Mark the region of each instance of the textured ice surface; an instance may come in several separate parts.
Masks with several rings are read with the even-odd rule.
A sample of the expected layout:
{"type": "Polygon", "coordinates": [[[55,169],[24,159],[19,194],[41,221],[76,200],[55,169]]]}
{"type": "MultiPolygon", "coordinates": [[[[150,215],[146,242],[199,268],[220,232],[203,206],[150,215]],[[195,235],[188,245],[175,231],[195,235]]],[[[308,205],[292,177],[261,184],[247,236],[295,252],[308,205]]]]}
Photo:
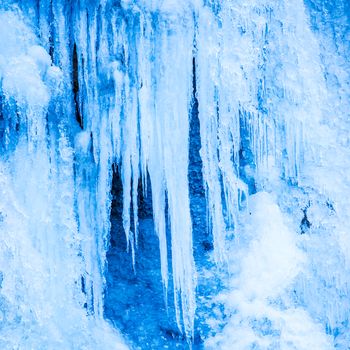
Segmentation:
{"type": "MultiPolygon", "coordinates": [[[[19,14],[11,11],[0,11],[0,54],[1,106],[0,121],[1,125],[0,198],[0,269],[1,273],[0,294],[0,348],[5,349],[101,349],[109,348],[124,349],[118,333],[100,317],[89,317],[84,307],[86,296],[81,285],[88,267],[83,267],[90,257],[82,255],[84,240],[80,238],[77,219],[74,188],[73,149],[64,128],[66,115],[57,116],[52,112],[63,103],[58,101],[63,91],[57,89],[61,75],[60,69],[51,65],[51,59],[48,53],[38,44],[38,40],[19,14]]],[[[96,250],[91,258],[98,259],[96,250]]]]}
{"type": "Polygon", "coordinates": [[[149,0],[54,1],[4,1],[0,2],[0,244],[0,347],[6,349],[88,349],[123,348],[118,327],[132,347],[147,348],[272,349],[347,349],[350,343],[349,330],[350,223],[348,198],[350,191],[349,162],[349,4],[345,1],[304,0],[204,1],[149,0]]]}

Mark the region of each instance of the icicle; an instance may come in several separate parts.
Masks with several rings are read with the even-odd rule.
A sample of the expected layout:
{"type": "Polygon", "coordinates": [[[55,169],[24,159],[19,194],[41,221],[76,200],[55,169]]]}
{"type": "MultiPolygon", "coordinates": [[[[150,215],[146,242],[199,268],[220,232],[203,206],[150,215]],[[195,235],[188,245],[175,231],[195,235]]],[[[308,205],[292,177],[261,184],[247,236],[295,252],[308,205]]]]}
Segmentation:
{"type": "Polygon", "coordinates": [[[206,185],[209,214],[214,241],[214,251],[217,262],[224,261],[225,240],[226,230],[235,227],[235,218],[238,208],[239,192],[246,192],[245,186],[238,178],[238,169],[239,165],[238,154],[240,147],[239,122],[239,103],[243,103],[236,97],[239,93],[243,94],[247,89],[244,85],[245,81],[241,78],[242,72],[239,67],[234,66],[234,55],[238,53],[229,49],[236,40],[230,30],[223,30],[223,26],[229,26],[233,24],[223,9],[223,18],[216,17],[210,8],[204,8],[199,15],[197,46],[197,56],[199,115],[200,121],[202,146],[201,155],[203,162],[203,174],[206,185]],[[226,217],[224,217],[224,207],[226,212],[226,217]]]}
{"type": "MultiPolygon", "coordinates": [[[[146,179],[148,172],[152,188],[152,198],[155,226],[159,239],[161,259],[161,270],[162,278],[166,291],[168,284],[168,264],[165,217],[166,197],[170,222],[172,255],[173,279],[177,321],[180,327],[183,322],[185,334],[190,334],[193,330],[195,303],[195,276],[192,249],[192,228],[189,207],[189,199],[187,173],[188,165],[188,127],[191,92],[193,26],[190,22],[185,25],[170,21],[158,14],[157,20],[152,19],[151,13],[146,11],[143,13],[135,12],[129,20],[128,32],[140,33],[129,35],[129,41],[123,43],[126,62],[131,62],[130,66],[126,66],[126,77],[123,83],[125,90],[124,112],[122,113],[123,135],[122,157],[123,161],[122,174],[124,181],[124,228],[127,233],[130,229],[130,203],[132,202],[135,230],[137,230],[137,192],[139,173],[139,166],[142,171],[142,177],[146,179]]],[[[137,232],[132,238],[136,244],[137,232]]]]}

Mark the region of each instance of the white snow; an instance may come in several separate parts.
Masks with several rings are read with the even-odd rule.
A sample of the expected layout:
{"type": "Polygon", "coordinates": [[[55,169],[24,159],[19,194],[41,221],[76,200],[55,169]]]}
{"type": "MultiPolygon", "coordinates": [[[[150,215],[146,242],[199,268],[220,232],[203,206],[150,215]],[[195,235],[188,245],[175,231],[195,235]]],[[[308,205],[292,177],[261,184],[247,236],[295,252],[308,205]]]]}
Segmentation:
{"type": "MultiPolygon", "coordinates": [[[[242,241],[248,242],[246,247],[243,243],[235,254],[239,254],[240,260],[239,275],[232,280],[230,287],[231,291],[221,297],[228,312],[232,313],[229,321],[222,333],[206,341],[206,349],[251,349],[255,347],[259,349],[303,350],[314,349],[326,350],[333,349],[331,339],[324,334],[321,324],[313,320],[304,309],[294,306],[286,292],[291,286],[295,278],[306,268],[307,260],[306,254],[298,247],[296,234],[289,229],[291,225],[282,213],[270,194],[262,192],[251,197],[249,211],[244,219],[245,223],[240,234],[242,241]]],[[[237,259],[232,258],[231,263],[237,263],[237,259]]]]}

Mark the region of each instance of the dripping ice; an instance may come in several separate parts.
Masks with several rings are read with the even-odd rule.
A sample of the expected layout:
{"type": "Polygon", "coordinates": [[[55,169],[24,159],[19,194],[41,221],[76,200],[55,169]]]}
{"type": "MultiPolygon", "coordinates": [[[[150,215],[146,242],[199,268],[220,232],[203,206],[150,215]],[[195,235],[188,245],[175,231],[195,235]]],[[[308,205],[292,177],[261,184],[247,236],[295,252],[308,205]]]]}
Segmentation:
{"type": "MultiPolygon", "coordinates": [[[[184,348],[231,349],[346,349],[349,344],[349,228],[347,195],[349,191],[348,117],[349,77],[348,45],[350,8],[345,1],[229,1],[83,1],[4,1],[0,2],[0,301],[1,307],[0,344],[3,349],[120,349],[146,346],[107,315],[108,278],[110,269],[123,261],[110,260],[115,178],[119,176],[122,190],[120,223],[135,278],[141,273],[145,254],[143,224],[139,206],[141,193],[152,205],[152,225],[158,246],[154,258],[155,270],[159,261],[159,283],[165,309],[175,308],[162,318],[174,318],[177,329],[165,332],[171,338],[167,346],[174,346],[175,333],[184,348]],[[198,142],[199,161],[191,165],[191,146],[198,142]],[[196,166],[200,176],[196,180],[189,175],[191,166],[196,166]],[[202,187],[204,193],[193,199],[193,186],[202,187]],[[192,117],[198,119],[198,133],[194,134],[192,117]],[[200,248],[199,235],[206,235],[204,249],[200,248]],[[202,195],[205,204],[192,204],[202,195]]],[[[132,297],[135,285],[130,284],[130,306],[137,308],[143,303],[132,297]]],[[[149,331],[148,338],[161,337],[149,331]]],[[[116,316],[125,319],[121,308],[116,316]]],[[[137,328],[137,320],[131,319],[132,327],[137,328]]]]}

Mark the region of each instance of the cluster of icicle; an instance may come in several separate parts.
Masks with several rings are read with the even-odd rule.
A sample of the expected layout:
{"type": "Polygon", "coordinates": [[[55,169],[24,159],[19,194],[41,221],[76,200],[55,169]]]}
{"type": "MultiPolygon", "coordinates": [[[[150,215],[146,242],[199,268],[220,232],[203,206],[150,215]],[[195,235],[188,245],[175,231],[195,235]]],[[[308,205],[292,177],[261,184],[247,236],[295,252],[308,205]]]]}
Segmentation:
{"type": "MultiPolygon", "coordinates": [[[[300,1],[292,6],[281,0],[274,6],[265,1],[258,1],[248,5],[245,1],[213,1],[203,5],[199,2],[152,1],[125,1],[120,9],[101,8],[100,52],[95,53],[100,62],[103,52],[108,59],[114,84],[115,97],[109,110],[109,118],[113,131],[111,135],[115,143],[113,153],[121,167],[124,192],[124,228],[134,257],[137,244],[137,193],[138,179],[142,177],[144,185],[149,174],[152,190],[153,212],[156,231],[159,236],[163,284],[168,286],[168,264],[166,234],[166,220],[170,222],[173,285],[178,325],[183,324],[185,333],[191,335],[194,323],[196,275],[193,257],[188,185],[189,121],[194,96],[193,75],[195,69],[196,91],[199,107],[201,153],[210,227],[213,235],[214,257],[217,263],[225,262],[225,239],[227,232],[234,230],[241,200],[248,194],[247,185],[241,180],[240,157],[242,152],[241,131],[250,140],[248,149],[253,155],[252,161],[243,172],[251,176],[258,176],[271,156],[281,169],[281,175],[291,182],[297,182],[302,153],[303,137],[302,123],[310,108],[301,91],[311,89],[309,77],[313,75],[318,66],[310,72],[306,67],[313,58],[302,48],[303,42],[295,42],[295,36],[304,36],[310,48],[315,45],[304,12],[304,4],[300,1]],[[130,223],[131,201],[135,223],[130,223]],[[284,63],[285,57],[296,64],[284,63]],[[294,22],[297,13],[300,22],[294,22]],[[168,219],[164,209],[168,206],[168,219]]],[[[87,27],[95,34],[97,22],[87,27]]]]}
{"type": "Polygon", "coordinates": [[[88,349],[112,348],[125,349],[119,336],[103,319],[102,303],[103,281],[103,252],[100,220],[104,219],[107,227],[107,199],[97,195],[95,188],[106,196],[108,192],[103,186],[103,172],[88,174],[94,169],[82,157],[74,170],[74,158],[80,156],[79,151],[74,154],[73,144],[74,126],[74,116],[71,109],[71,95],[64,93],[72,89],[66,85],[70,78],[66,66],[68,59],[68,52],[61,48],[62,58],[56,66],[16,6],[0,10],[0,149],[1,153],[0,164],[0,306],[1,312],[0,349],[88,349]],[[96,177],[101,182],[95,186],[96,177]],[[91,195],[99,199],[98,203],[91,195]],[[93,313],[95,317],[86,316],[93,313]]]}
{"type": "MultiPolygon", "coordinates": [[[[109,219],[112,164],[119,164],[123,186],[123,224],[133,260],[137,259],[137,196],[139,178],[146,187],[148,175],[151,183],[154,220],[160,246],[162,279],[166,290],[168,285],[167,224],[169,220],[171,235],[171,261],[177,322],[190,337],[194,328],[196,276],[192,247],[192,228],[190,212],[188,180],[189,117],[193,102],[193,73],[195,69],[200,124],[201,152],[210,226],[213,234],[215,261],[225,262],[225,235],[235,228],[240,202],[248,190],[241,175],[258,177],[272,158],[285,179],[297,183],[304,144],[303,127],[307,126],[308,115],[313,113],[313,122],[319,117],[309,110],[319,102],[321,89],[314,77],[320,77],[319,64],[310,53],[318,51],[308,25],[302,1],[229,1],[121,1],[81,2],[46,0],[21,3],[22,9],[38,28],[39,39],[31,33],[24,39],[15,27],[14,46],[18,36],[24,43],[21,52],[13,52],[13,63],[23,55],[27,66],[18,65],[13,72],[7,67],[0,71],[3,91],[12,120],[18,117],[21,133],[14,152],[7,142],[8,161],[16,170],[8,170],[19,183],[3,187],[14,188],[13,206],[22,193],[25,197],[16,209],[29,222],[21,228],[30,232],[23,234],[47,265],[41,277],[49,290],[37,294],[47,298],[48,292],[53,305],[57,299],[68,298],[75,291],[90,314],[102,318],[105,257],[110,226],[109,219]],[[20,82],[6,88],[6,82],[21,74],[21,69],[31,71],[40,87],[23,92],[23,104],[20,100],[20,82]],[[240,166],[240,158],[245,151],[253,153],[253,162],[243,170],[240,166]],[[241,132],[249,139],[248,150],[242,149],[241,132]],[[30,175],[23,183],[23,171],[30,175]],[[31,51],[30,44],[41,44],[31,51]],[[72,92],[72,71],[75,86],[72,92]]],[[[2,13],[6,21],[24,26],[18,15],[2,13]]],[[[0,69],[8,52],[0,50],[0,69]]],[[[8,125],[5,133],[15,134],[19,131],[8,125]]]]}

